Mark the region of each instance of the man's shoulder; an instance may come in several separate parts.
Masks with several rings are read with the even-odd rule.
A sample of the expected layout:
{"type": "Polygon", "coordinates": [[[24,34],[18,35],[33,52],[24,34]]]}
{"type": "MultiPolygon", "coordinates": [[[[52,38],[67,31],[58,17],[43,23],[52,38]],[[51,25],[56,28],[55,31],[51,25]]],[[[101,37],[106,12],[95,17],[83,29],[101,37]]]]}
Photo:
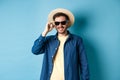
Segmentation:
{"type": "Polygon", "coordinates": [[[74,34],[72,34],[72,41],[75,42],[79,43],[83,43],[83,38],[81,36],[74,34]]]}
{"type": "Polygon", "coordinates": [[[78,39],[82,40],[82,37],[80,35],[72,34],[71,35],[73,39],[78,39]]]}

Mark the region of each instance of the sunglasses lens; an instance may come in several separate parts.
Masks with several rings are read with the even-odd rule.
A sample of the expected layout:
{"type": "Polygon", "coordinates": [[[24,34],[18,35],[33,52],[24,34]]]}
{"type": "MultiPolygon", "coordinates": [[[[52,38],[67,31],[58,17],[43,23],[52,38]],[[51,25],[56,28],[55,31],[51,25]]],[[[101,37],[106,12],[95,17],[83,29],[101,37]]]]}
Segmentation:
{"type": "Polygon", "coordinates": [[[64,25],[68,22],[67,21],[63,21],[61,22],[55,22],[55,25],[59,25],[61,23],[63,25],[64,25]]]}
{"type": "Polygon", "coordinates": [[[59,25],[61,23],[59,22],[55,22],[55,25],[59,25]]]}
{"type": "Polygon", "coordinates": [[[61,24],[64,25],[66,24],[66,21],[62,21],[61,24]]]}

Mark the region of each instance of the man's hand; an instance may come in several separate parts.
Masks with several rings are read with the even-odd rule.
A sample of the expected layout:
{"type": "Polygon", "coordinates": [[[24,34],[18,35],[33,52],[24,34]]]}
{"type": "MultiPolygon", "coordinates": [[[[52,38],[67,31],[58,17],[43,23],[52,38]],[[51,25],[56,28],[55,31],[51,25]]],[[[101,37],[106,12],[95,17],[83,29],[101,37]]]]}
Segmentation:
{"type": "Polygon", "coordinates": [[[43,37],[45,37],[49,31],[50,32],[54,27],[54,26],[53,22],[49,22],[51,23],[47,23],[45,29],[42,34],[43,37]]]}

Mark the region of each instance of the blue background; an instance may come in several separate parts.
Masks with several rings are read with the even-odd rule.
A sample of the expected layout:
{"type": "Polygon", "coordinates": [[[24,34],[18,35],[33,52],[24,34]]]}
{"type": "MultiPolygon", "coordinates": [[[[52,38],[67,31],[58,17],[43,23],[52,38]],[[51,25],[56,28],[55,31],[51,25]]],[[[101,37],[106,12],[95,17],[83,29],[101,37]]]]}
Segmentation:
{"type": "MultiPolygon", "coordinates": [[[[47,17],[50,11],[54,9],[59,7],[68,9],[72,11],[75,16],[76,20],[75,24],[70,28],[70,31],[75,34],[82,36],[83,38],[87,53],[89,64],[90,72],[90,76],[91,80],[120,80],[120,45],[119,40],[120,42],[120,0],[75,0],[70,0],[72,1],[64,0],[58,0],[60,1],[54,0],[0,0],[0,80],[39,80],[41,67],[42,65],[43,55],[39,55],[37,56],[32,54],[31,52],[31,48],[35,39],[38,38],[44,29],[45,25],[47,21],[47,17]]],[[[49,35],[57,33],[54,29],[53,31],[49,33],[49,35]]]]}

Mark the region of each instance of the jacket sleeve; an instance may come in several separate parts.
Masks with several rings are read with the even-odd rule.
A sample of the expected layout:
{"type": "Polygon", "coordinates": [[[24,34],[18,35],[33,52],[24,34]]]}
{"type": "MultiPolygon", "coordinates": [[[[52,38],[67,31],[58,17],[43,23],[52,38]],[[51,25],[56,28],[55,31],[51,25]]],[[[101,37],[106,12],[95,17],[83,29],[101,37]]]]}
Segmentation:
{"type": "Polygon", "coordinates": [[[40,54],[44,53],[45,51],[45,36],[44,38],[41,34],[40,37],[37,39],[35,41],[32,47],[32,53],[37,55],[40,54]]]}
{"type": "Polygon", "coordinates": [[[78,46],[79,44],[79,56],[80,68],[81,76],[81,80],[89,80],[89,74],[88,63],[86,54],[84,46],[82,39],[82,37],[79,41],[78,46]]]}

